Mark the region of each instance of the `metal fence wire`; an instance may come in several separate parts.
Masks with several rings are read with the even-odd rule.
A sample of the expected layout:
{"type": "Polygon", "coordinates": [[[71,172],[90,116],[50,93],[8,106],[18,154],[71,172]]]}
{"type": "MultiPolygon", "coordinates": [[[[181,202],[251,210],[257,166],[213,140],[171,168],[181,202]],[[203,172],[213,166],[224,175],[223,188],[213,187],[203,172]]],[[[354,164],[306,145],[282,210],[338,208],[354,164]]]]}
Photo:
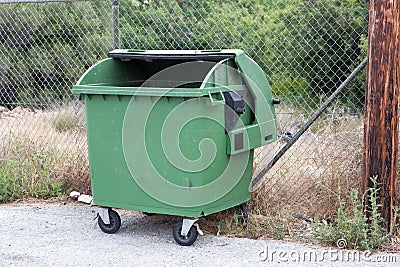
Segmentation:
{"type": "MultiPolygon", "coordinates": [[[[7,148],[13,147],[16,140],[26,140],[41,150],[55,149],[60,157],[75,155],[82,159],[87,158],[84,107],[71,92],[71,87],[92,64],[106,57],[107,52],[115,48],[154,49],[210,49],[233,48],[242,49],[262,67],[271,85],[274,97],[281,99],[281,105],[277,106],[279,141],[256,150],[254,170],[255,175],[295,133],[365,57],[368,23],[368,1],[362,0],[241,0],[237,1],[219,0],[104,0],[82,1],[3,1],[0,5],[0,141],[1,157],[7,157],[7,148]]],[[[328,109],[266,175],[264,182],[254,194],[254,199],[262,199],[264,210],[254,202],[253,209],[261,213],[269,209],[289,214],[298,213],[310,216],[332,216],[336,203],[338,183],[344,188],[358,187],[360,178],[363,126],[362,120],[365,74],[361,74],[346,88],[328,109]]]]}

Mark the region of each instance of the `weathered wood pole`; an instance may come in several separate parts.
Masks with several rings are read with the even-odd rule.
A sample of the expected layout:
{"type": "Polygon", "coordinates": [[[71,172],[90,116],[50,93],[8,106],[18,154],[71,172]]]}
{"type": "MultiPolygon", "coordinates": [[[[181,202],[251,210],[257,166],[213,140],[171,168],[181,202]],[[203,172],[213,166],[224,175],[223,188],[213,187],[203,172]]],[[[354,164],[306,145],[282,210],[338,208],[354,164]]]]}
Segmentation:
{"type": "MultiPolygon", "coordinates": [[[[381,213],[385,221],[385,226],[388,232],[394,233],[395,227],[394,214],[392,207],[395,203],[398,175],[398,103],[400,79],[400,0],[370,0],[369,26],[367,80],[367,85],[365,99],[364,134],[364,152],[362,185],[364,190],[373,187],[370,177],[377,176],[381,187],[379,194],[379,201],[381,205],[381,213]]],[[[369,203],[367,195],[366,203],[369,203]]]]}

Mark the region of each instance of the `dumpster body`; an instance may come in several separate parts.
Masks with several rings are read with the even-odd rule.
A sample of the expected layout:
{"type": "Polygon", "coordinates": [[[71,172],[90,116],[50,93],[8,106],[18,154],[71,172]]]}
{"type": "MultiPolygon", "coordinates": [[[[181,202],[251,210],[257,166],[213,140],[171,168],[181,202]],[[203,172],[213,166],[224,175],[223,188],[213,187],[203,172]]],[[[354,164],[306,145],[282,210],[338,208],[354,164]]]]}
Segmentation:
{"type": "Polygon", "coordinates": [[[91,181],[94,205],[128,209],[151,213],[168,214],[196,218],[227,209],[245,202],[249,199],[253,165],[253,152],[255,148],[274,141],[276,137],[276,123],[271,90],[263,73],[257,64],[240,50],[220,50],[202,51],[114,50],[109,53],[109,57],[92,66],[81,78],[73,88],[73,92],[80,94],[86,105],[88,145],[91,181]]]}

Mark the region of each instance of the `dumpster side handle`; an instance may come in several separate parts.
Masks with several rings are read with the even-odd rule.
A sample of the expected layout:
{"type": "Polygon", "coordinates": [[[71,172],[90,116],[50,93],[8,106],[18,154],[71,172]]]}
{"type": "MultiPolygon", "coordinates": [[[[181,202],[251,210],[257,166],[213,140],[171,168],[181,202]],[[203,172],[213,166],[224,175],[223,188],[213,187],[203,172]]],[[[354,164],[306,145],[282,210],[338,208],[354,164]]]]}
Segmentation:
{"type": "Polygon", "coordinates": [[[213,96],[209,91],[208,94],[208,95],[210,99],[211,103],[212,106],[224,104],[223,105],[225,104],[225,99],[223,94],[222,91],[220,91],[218,92],[222,99],[223,100],[215,99],[213,96]]]}

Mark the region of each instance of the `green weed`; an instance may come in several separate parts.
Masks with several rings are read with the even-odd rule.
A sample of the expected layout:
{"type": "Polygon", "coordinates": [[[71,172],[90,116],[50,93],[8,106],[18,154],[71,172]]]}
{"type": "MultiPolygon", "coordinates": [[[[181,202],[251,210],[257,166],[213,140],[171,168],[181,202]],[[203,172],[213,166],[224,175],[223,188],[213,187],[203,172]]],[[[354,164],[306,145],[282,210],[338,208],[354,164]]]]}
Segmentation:
{"type": "Polygon", "coordinates": [[[78,161],[79,157],[65,156],[60,156],[60,151],[53,149],[40,149],[39,145],[27,139],[16,139],[5,149],[0,153],[0,203],[11,202],[21,198],[33,197],[43,199],[54,197],[61,197],[66,191],[74,189],[83,192],[88,192],[89,183],[87,166],[86,162],[78,161]]]}
{"type": "Polygon", "coordinates": [[[374,187],[367,190],[364,194],[360,195],[356,189],[352,189],[349,194],[348,197],[350,205],[346,205],[344,200],[341,199],[340,184],[339,182],[338,190],[339,206],[337,210],[337,218],[334,224],[327,224],[314,223],[313,227],[316,237],[329,244],[343,248],[367,250],[373,251],[381,247],[385,242],[387,238],[386,232],[383,226],[383,219],[380,213],[380,205],[378,201],[379,184],[377,182],[377,177],[371,178],[374,185],[374,187]],[[371,206],[365,211],[364,201],[366,193],[370,195],[371,206]],[[339,245],[339,240],[343,241],[339,245]]]}

